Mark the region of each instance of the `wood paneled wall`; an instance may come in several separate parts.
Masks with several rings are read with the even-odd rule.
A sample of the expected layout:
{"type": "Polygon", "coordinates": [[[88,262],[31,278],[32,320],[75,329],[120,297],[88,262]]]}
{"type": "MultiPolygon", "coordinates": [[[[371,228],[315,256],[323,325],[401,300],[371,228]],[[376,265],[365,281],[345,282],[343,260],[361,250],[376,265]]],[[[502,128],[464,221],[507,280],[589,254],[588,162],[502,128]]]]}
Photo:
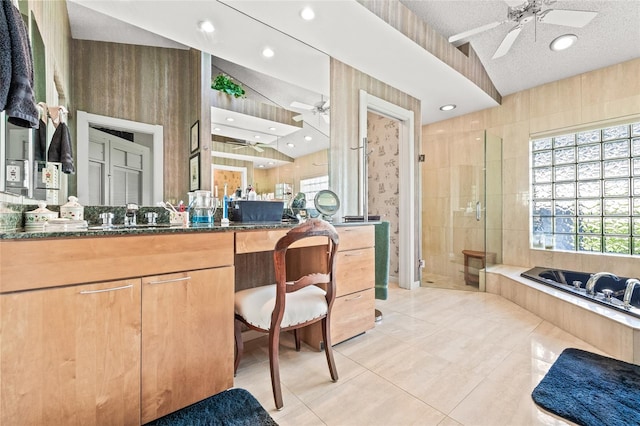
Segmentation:
{"type": "MultiPolygon", "coordinates": [[[[332,111],[331,116],[330,177],[331,189],[340,197],[341,203],[340,211],[335,217],[358,214],[358,161],[359,151],[350,149],[359,146],[359,91],[364,90],[369,94],[414,112],[415,121],[414,142],[416,154],[420,152],[421,140],[421,102],[417,99],[333,58],[331,58],[331,99],[332,111]]],[[[416,166],[416,188],[419,194],[419,168],[416,166]]],[[[419,215],[418,202],[416,214],[419,215]]],[[[369,170],[370,175],[376,170],[369,170]]]]}
{"type": "Polygon", "coordinates": [[[501,103],[501,96],[493,84],[487,73],[472,47],[468,44],[461,49],[457,48],[430,26],[419,18],[403,4],[396,0],[357,0],[365,7],[420,46],[466,77],[499,103],[501,103]]]}
{"type": "MultiPolygon", "coordinates": [[[[164,190],[165,198],[183,199],[188,191],[189,131],[192,124],[199,119],[200,52],[185,50],[79,40],[72,41],[73,76],[73,95],[70,110],[73,116],[78,109],[90,113],[164,126],[164,190]]],[[[207,131],[201,120],[201,132],[207,131]]]]}

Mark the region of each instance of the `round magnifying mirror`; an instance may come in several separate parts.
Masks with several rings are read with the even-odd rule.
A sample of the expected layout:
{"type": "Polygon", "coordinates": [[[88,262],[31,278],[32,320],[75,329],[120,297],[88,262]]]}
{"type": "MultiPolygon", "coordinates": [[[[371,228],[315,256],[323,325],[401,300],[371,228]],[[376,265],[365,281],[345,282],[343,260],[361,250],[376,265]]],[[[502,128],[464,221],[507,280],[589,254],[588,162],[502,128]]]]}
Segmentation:
{"type": "Polygon", "coordinates": [[[337,195],[333,191],[327,190],[321,190],[315,195],[314,202],[316,210],[323,215],[323,219],[330,221],[332,220],[332,216],[337,212],[340,206],[340,201],[337,195]]]}

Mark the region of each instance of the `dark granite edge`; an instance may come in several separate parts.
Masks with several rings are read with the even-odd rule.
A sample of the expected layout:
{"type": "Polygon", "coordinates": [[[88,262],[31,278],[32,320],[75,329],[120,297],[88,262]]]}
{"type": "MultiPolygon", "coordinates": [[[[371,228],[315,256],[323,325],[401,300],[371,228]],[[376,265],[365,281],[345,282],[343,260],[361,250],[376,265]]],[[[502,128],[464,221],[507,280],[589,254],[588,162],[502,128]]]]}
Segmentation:
{"type": "MultiPolygon", "coordinates": [[[[129,228],[119,227],[114,229],[104,230],[95,229],[67,231],[61,232],[31,232],[21,231],[0,233],[0,240],[19,240],[40,239],[63,238],[100,237],[116,236],[168,234],[214,232],[224,232],[253,230],[276,229],[288,229],[294,227],[298,223],[289,223],[285,222],[279,223],[247,223],[233,222],[228,226],[222,226],[218,223],[211,225],[201,225],[185,227],[173,227],[161,226],[156,228],[152,228],[144,226],[133,228],[129,228]]],[[[362,226],[375,224],[380,222],[368,221],[370,222],[347,222],[333,223],[335,227],[350,226],[362,226]]]]}

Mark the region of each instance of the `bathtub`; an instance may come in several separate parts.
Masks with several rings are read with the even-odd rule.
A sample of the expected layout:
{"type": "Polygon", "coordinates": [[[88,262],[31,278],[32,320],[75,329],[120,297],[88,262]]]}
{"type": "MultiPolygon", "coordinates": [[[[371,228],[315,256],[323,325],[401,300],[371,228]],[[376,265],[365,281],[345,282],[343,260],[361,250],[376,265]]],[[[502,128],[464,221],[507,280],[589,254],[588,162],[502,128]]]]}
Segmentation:
{"type": "Polygon", "coordinates": [[[611,277],[607,276],[600,278],[596,283],[595,288],[596,296],[591,296],[586,294],[585,286],[592,273],[563,270],[541,267],[535,267],[520,274],[523,277],[541,283],[601,304],[640,319],[640,287],[636,287],[630,301],[631,307],[627,308],[623,306],[623,298],[628,277],[620,277],[617,281],[611,277]],[[607,301],[602,291],[609,288],[613,293],[610,301],[607,301]]]}

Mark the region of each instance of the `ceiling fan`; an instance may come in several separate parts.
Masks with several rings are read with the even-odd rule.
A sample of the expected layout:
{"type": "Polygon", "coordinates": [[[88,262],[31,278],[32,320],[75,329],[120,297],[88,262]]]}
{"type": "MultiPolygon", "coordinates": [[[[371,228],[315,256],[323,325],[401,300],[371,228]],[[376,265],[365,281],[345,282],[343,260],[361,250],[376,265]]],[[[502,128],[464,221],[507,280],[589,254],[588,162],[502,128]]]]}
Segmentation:
{"type": "Polygon", "coordinates": [[[597,12],[589,11],[551,9],[546,7],[556,2],[556,0],[516,0],[505,0],[508,6],[507,20],[490,23],[449,37],[448,41],[452,43],[494,28],[506,23],[512,22],[516,24],[507,34],[493,55],[492,60],[504,56],[510,49],[519,35],[524,25],[532,21],[548,24],[560,25],[578,28],[585,27],[597,14],[597,12]]]}
{"type": "Polygon", "coordinates": [[[264,152],[264,148],[275,148],[268,144],[263,144],[255,142],[243,141],[239,140],[237,141],[228,141],[226,142],[237,146],[231,149],[236,150],[237,150],[250,147],[251,148],[258,152],[264,152]]]}
{"type": "MultiPolygon", "coordinates": [[[[328,125],[329,121],[329,114],[330,104],[329,100],[325,101],[323,99],[313,105],[311,105],[295,101],[290,104],[291,107],[296,109],[308,111],[312,112],[315,115],[319,115],[328,125]]],[[[295,116],[294,115],[293,120],[297,122],[303,120],[303,116],[302,114],[295,116]]]]}

